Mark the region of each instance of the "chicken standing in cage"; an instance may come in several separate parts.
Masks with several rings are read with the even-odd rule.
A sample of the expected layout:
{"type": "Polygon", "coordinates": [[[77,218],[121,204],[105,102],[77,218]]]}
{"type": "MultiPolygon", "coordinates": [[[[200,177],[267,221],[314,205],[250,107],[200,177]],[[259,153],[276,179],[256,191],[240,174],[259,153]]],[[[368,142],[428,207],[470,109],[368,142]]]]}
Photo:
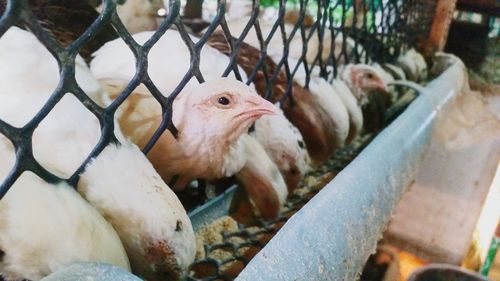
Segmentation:
{"type": "MultiPolygon", "coordinates": [[[[265,57],[263,62],[261,68],[257,70],[253,80],[260,95],[267,97],[272,101],[282,103],[282,108],[285,115],[293,125],[295,125],[302,135],[311,159],[317,163],[320,163],[329,157],[336,147],[335,139],[336,137],[335,132],[336,126],[334,122],[327,113],[321,109],[321,104],[315,99],[308,89],[305,89],[296,83],[291,82],[291,90],[288,88],[289,80],[284,72],[278,68],[271,58],[265,57]],[[274,80],[266,81],[269,77],[275,76],[274,80]],[[272,87],[267,86],[271,83],[272,87]]],[[[255,71],[261,56],[259,50],[249,45],[244,42],[240,42],[238,53],[236,57],[238,64],[249,74],[255,71]]],[[[209,37],[208,43],[215,48],[227,55],[231,55],[231,49],[225,36],[220,32],[216,32],[209,37]]]]}
{"type": "MultiPolygon", "coordinates": [[[[178,175],[172,187],[179,190],[184,188],[191,180],[200,179],[213,180],[226,176],[236,175],[244,168],[245,177],[238,177],[246,189],[265,189],[270,193],[248,191],[256,205],[263,208],[269,204],[260,204],[261,200],[269,203],[269,198],[279,198],[273,195],[276,190],[281,190],[282,180],[275,181],[274,177],[282,177],[279,173],[274,176],[268,176],[256,170],[260,165],[245,165],[247,158],[274,164],[265,153],[261,158],[256,158],[245,149],[245,143],[240,139],[248,130],[252,123],[257,121],[261,116],[278,113],[277,108],[257,95],[247,86],[230,78],[222,79],[218,78],[229,63],[228,58],[208,46],[201,48],[200,59],[200,71],[208,81],[204,92],[197,93],[201,99],[204,93],[218,93],[219,100],[203,102],[185,98],[191,87],[197,84],[192,78],[173,103],[173,123],[179,133],[176,139],[169,131],[164,132],[152,149],[148,156],[164,179],[168,182],[178,175]],[[239,99],[232,94],[237,88],[245,92],[245,99],[239,99]],[[265,185],[256,185],[256,183],[265,183],[265,185]]],[[[168,29],[149,53],[148,72],[156,86],[165,94],[172,92],[189,68],[190,53],[185,44],[181,39],[179,32],[168,29]],[[169,68],[164,65],[165,60],[173,64],[177,68],[169,68]]],[[[140,146],[145,146],[162,120],[161,108],[145,86],[141,85],[135,88],[118,118],[126,135],[140,146]]],[[[96,52],[91,64],[92,72],[105,86],[113,99],[127,85],[127,81],[133,77],[135,70],[135,60],[123,40],[115,40],[106,44],[96,52]]],[[[143,43],[153,35],[149,31],[133,35],[137,41],[143,43]]],[[[271,200],[275,202],[268,208],[278,210],[283,200],[271,200]]],[[[270,214],[265,209],[259,209],[260,214],[270,214]]],[[[199,39],[191,35],[190,39],[196,41],[199,39]]],[[[273,216],[277,215],[277,211],[272,211],[273,216]]]]}

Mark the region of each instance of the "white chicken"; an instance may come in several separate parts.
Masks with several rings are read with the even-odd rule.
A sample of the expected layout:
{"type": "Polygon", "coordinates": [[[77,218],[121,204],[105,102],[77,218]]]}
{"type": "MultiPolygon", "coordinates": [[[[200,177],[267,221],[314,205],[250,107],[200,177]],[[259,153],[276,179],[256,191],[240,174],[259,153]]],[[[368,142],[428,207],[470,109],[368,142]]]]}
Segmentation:
{"type": "Polygon", "coordinates": [[[257,214],[266,219],[271,219],[277,216],[288,195],[287,186],[276,164],[271,160],[262,146],[255,138],[246,134],[240,137],[247,156],[246,161],[242,169],[236,173],[236,178],[243,183],[245,187],[249,186],[253,188],[245,188],[249,195],[251,202],[255,205],[257,214]]]}
{"type": "MultiPolygon", "coordinates": [[[[147,31],[156,30],[159,26],[157,18],[158,18],[158,10],[162,8],[164,4],[162,0],[127,0],[122,4],[117,4],[116,9],[117,13],[120,19],[129,32],[132,34],[143,31],[147,31]]],[[[101,4],[100,6],[96,8],[97,12],[101,12],[103,8],[101,4]]]]}
{"type": "MultiPolygon", "coordinates": [[[[271,158],[278,166],[287,184],[289,192],[297,188],[300,180],[307,170],[302,163],[306,158],[309,163],[309,149],[313,147],[305,146],[307,142],[312,140],[316,143],[320,142],[321,137],[325,135],[325,147],[314,147],[314,151],[324,157],[323,151],[327,150],[330,142],[326,141],[327,132],[323,132],[323,125],[320,119],[321,115],[314,111],[315,103],[308,92],[295,83],[292,84],[292,96],[285,101],[282,106],[282,114],[264,116],[255,122],[255,135],[271,158]],[[295,127],[288,119],[298,121],[296,124],[300,124],[300,128],[295,127]],[[293,97],[293,103],[289,102],[293,97]],[[305,109],[311,109],[308,113],[305,109]]],[[[253,82],[259,95],[266,96],[267,90],[271,90],[272,94],[268,99],[279,105],[278,100],[283,100],[287,85],[287,78],[281,71],[274,81],[272,87],[267,88],[266,75],[260,68],[256,73],[253,82]]],[[[252,73],[260,57],[259,50],[243,42],[239,47],[236,63],[248,74],[252,73]]],[[[231,48],[225,36],[220,32],[215,32],[208,39],[207,43],[227,56],[231,55],[231,48]]],[[[276,66],[270,58],[265,58],[265,67],[270,74],[275,71],[276,66]]]]}
{"type": "Polygon", "coordinates": [[[339,74],[338,78],[345,82],[352,92],[357,100],[359,105],[364,105],[368,102],[369,98],[368,96],[371,92],[378,91],[388,94],[387,86],[382,78],[380,71],[373,67],[365,64],[350,64],[342,66],[339,70],[339,74]]]}
{"type": "Polygon", "coordinates": [[[400,67],[393,64],[387,63],[385,63],[381,65],[384,70],[391,75],[394,80],[407,80],[407,78],[404,70],[400,67]]]}
{"type": "MultiPolygon", "coordinates": [[[[295,26],[289,24],[285,24],[285,32],[288,40],[290,40],[289,46],[289,57],[297,60],[301,58],[303,50],[303,41],[299,30],[294,34],[293,38],[289,38],[295,26]]],[[[338,63],[345,63],[345,57],[352,57],[356,45],[352,38],[347,37],[345,41],[346,45],[346,54],[342,53],[343,36],[340,32],[335,38],[334,56],[338,63]]],[[[310,36],[307,46],[307,50],[305,58],[308,63],[313,63],[318,55],[320,41],[317,29],[312,30],[313,34],[310,35],[312,29],[306,29],[306,36],[310,36]]],[[[272,57],[281,59],[284,49],[282,37],[278,26],[278,28],[267,45],[267,55],[272,57]]],[[[248,16],[226,22],[233,36],[239,37],[250,20],[248,16]]],[[[321,57],[324,62],[328,61],[330,55],[332,39],[330,32],[325,31],[324,36],[321,41],[322,47],[321,57]]],[[[260,18],[259,24],[264,40],[268,37],[275,23],[274,21],[270,21],[260,18]]],[[[255,29],[251,28],[244,40],[247,43],[260,50],[260,44],[255,29]]],[[[361,56],[360,59],[364,62],[364,52],[361,45],[357,45],[358,52],[361,56]]],[[[279,62],[279,60],[274,61],[279,62]]]]}
{"type": "MultiPolygon", "coordinates": [[[[121,135],[119,127],[115,125],[115,134],[124,145],[119,146],[111,145],[89,164],[78,185],[79,189],[89,202],[94,206],[110,221],[120,237],[125,243],[125,249],[132,262],[131,266],[134,272],[147,277],[151,280],[158,280],[164,276],[179,276],[194,257],[195,242],[192,227],[186,213],[177,198],[161,180],[140,150],[125,141],[121,135]],[[130,216],[130,206],[134,206],[134,216],[130,216]],[[124,176],[131,175],[133,179],[124,176]]],[[[12,27],[0,40],[1,90],[2,100],[7,102],[0,104],[0,118],[14,125],[23,124],[33,116],[47,99],[58,84],[58,66],[54,58],[31,33],[12,27]]],[[[100,135],[99,123],[69,92],[56,106],[37,129],[33,137],[33,149],[35,157],[46,169],[57,172],[61,177],[69,177],[88,155],[100,135]],[[51,152],[53,147],[62,149],[51,152]]],[[[106,97],[81,58],[77,57],[76,64],[76,79],[83,91],[101,105],[104,101],[98,99],[106,97]]]]}
{"type": "Polygon", "coordinates": [[[286,182],[288,188],[288,192],[291,193],[298,187],[302,177],[309,169],[309,164],[310,160],[305,143],[298,129],[289,122],[284,116],[281,110],[279,115],[263,116],[259,121],[255,123],[255,131],[251,133],[259,142],[272,160],[278,167],[286,182]]]}
{"type": "Polygon", "coordinates": [[[419,53],[413,48],[412,48],[397,58],[397,64],[402,67],[409,81],[420,82],[424,81],[427,77],[427,64],[423,56],[419,53]]]}
{"type": "MultiPolygon", "coordinates": [[[[319,76],[319,68],[316,66],[309,66],[313,67],[309,83],[309,89],[311,93],[316,100],[320,108],[316,109],[326,111],[334,125],[333,129],[334,131],[334,143],[337,148],[342,147],[345,143],[349,134],[349,114],[345,105],[339,95],[329,83],[319,76]]],[[[294,79],[300,86],[305,87],[306,85],[306,71],[302,62],[295,74],[294,79]]],[[[292,67],[295,67],[299,62],[296,60],[289,58],[287,59],[292,67]]]]}
{"type": "Polygon", "coordinates": [[[363,128],[363,115],[362,110],[356,99],[346,84],[346,83],[338,79],[334,79],[331,84],[334,90],[340,98],[345,106],[349,116],[349,132],[346,141],[347,144],[351,143],[354,138],[360,134],[363,128]]]}
{"type": "Polygon", "coordinates": [[[374,67],[364,64],[349,64],[339,68],[339,74],[338,78],[344,82],[349,88],[356,99],[359,106],[362,110],[363,114],[363,127],[366,132],[375,132],[381,129],[384,125],[384,114],[386,109],[389,105],[392,98],[382,77],[383,75],[379,70],[374,67]]]}
{"type": "MultiPolygon", "coordinates": [[[[186,87],[174,100],[172,121],[178,131],[177,139],[168,130],[163,133],[148,155],[153,164],[165,181],[170,182],[176,177],[173,189],[182,189],[191,181],[197,179],[215,180],[219,178],[236,174],[247,163],[247,157],[251,157],[240,139],[254,121],[262,116],[277,113],[277,108],[256,94],[251,87],[230,78],[219,78],[229,63],[229,58],[209,46],[205,46],[200,53],[200,70],[207,82],[200,85],[192,78],[186,87]]],[[[190,53],[176,30],[168,30],[153,47],[148,57],[148,73],[155,84],[166,96],[171,93],[189,69],[190,53]],[[165,62],[170,63],[176,67],[166,67],[165,62]]],[[[119,120],[125,135],[141,147],[145,146],[162,120],[162,111],[158,103],[144,86],[138,86],[123,105],[119,120]]],[[[116,40],[108,43],[95,53],[95,57],[91,64],[91,68],[94,74],[109,90],[112,99],[118,95],[135,73],[135,58],[122,40],[116,40]]],[[[151,37],[152,32],[143,32],[134,35],[134,39],[141,44],[151,37]]],[[[253,185],[243,184],[248,189],[259,188],[253,185]]],[[[261,182],[270,180],[262,177],[261,182]]],[[[240,71],[241,75],[246,78],[244,72],[240,71]]],[[[259,193],[263,198],[267,194],[259,193]]],[[[199,40],[191,36],[193,41],[199,40]]]]}
{"type": "MultiPolygon", "coordinates": [[[[0,274],[6,281],[26,279],[36,281],[74,261],[90,261],[110,263],[130,271],[129,261],[122,244],[116,232],[110,224],[71,187],[65,183],[49,184],[31,172],[25,172],[17,180],[0,202],[0,249],[2,256],[0,263],[0,274]]],[[[4,136],[0,136],[0,178],[4,177],[13,166],[15,161],[13,147],[4,136]]]]}
{"type": "Polygon", "coordinates": [[[161,179],[150,163],[146,161],[141,151],[134,144],[125,144],[120,146],[110,145],[88,164],[78,184],[78,190],[91,204],[95,206],[116,229],[127,251],[132,267],[133,272],[149,280],[177,280],[193,261],[195,252],[194,234],[191,223],[182,205],[174,193],[161,179]]]}

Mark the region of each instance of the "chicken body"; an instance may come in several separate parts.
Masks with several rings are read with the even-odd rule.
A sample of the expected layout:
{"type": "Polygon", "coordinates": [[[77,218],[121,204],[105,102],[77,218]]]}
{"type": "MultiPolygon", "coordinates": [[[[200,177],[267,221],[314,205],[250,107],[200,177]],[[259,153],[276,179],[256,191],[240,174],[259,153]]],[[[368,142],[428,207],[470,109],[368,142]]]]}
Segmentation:
{"type": "Polygon", "coordinates": [[[251,133],[263,147],[266,152],[279,169],[285,180],[288,188],[288,192],[292,193],[299,185],[303,175],[308,171],[310,159],[302,136],[296,127],[291,124],[284,116],[281,111],[281,114],[273,116],[263,116],[259,121],[255,123],[255,131],[251,133]]]}
{"type": "Polygon", "coordinates": [[[365,64],[349,64],[342,67],[339,72],[339,78],[344,81],[351,90],[354,95],[358,101],[358,104],[363,105],[367,103],[370,94],[377,91],[378,91],[388,95],[387,86],[382,78],[383,74],[376,68],[365,64]]]}
{"type": "MultiPolygon", "coordinates": [[[[7,280],[20,280],[24,279],[36,281],[61,268],[73,262],[84,261],[104,262],[116,265],[126,270],[130,270],[129,262],[123,246],[116,232],[110,224],[71,187],[63,183],[55,185],[49,184],[30,172],[25,172],[16,182],[0,203],[0,248],[2,252],[2,259],[0,263],[0,274],[7,280]]],[[[2,149],[1,153],[3,158],[6,150],[2,149]]]]}
{"type": "MultiPolygon", "coordinates": [[[[330,133],[331,137],[330,141],[333,146],[333,150],[342,147],[345,143],[349,133],[349,115],[347,109],[339,95],[332,86],[325,80],[319,76],[319,68],[315,66],[310,66],[312,69],[308,87],[311,93],[319,106],[316,110],[323,110],[329,117],[328,121],[332,124],[330,133]]],[[[306,87],[306,72],[303,64],[301,64],[298,69],[293,79],[302,87],[306,87]]],[[[288,58],[290,65],[297,65],[298,61],[288,58]]]]}
{"type": "MultiPolygon", "coordinates": [[[[133,34],[138,32],[156,30],[159,26],[157,18],[158,18],[158,10],[163,7],[163,0],[127,0],[122,4],[117,4],[116,9],[117,13],[120,19],[129,32],[129,33],[133,34]]],[[[100,13],[102,9],[102,5],[97,8],[100,13]]]]}
{"type": "Polygon", "coordinates": [[[384,124],[384,112],[389,105],[392,98],[383,79],[383,74],[375,67],[364,64],[349,64],[342,67],[339,72],[339,79],[343,81],[349,88],[356,99],[358,104],[362,108],[363,116],[363,126],[366,131],[374,132],[380,130],[384,124]]]}
{"type": "Polygon", "coordinates": [[[133,272],[149,280],[177,280],[193,261],[195,252],[195,238],[191,223],[182,205],[173,192],[161,179],[152,166],[137,147],[131,144],[125,144],[120,146],[110,145],[98,156],[89,163],[78,184],[78,190],[116,229],[124,245],[131,262],[133,272]]]}
{"type": "MultiPolygon", "coordinates": [[[[169,96],[188,72],[190,67],[190,62],[191,56],[188,48],[185,43],[181,38],[179,32],[174,30],[167,30],[165,33],[151,49],[148,56],[148,75],[164,96],[169,96]]],[[[111,96],[115,96],[119,94],[132,79],[136,72],[136,60],[130,49],[122,39],[116,39],[105,44],[98,51],[94,53],[90,66],[92,74],[108,91],[111,96]]],[[[221,56],[220,52],[208,46],[204,46],[200,53],[200,71],[205,81],[209,81],[220,78],[229,64],[229,60],[226,56],[221,56]]],[[[154,32],[141,32],[133,35],[133,39],[138,43],[142,45],[153,36],[154,32]]],[[[150,97],[149,91],[141,84],[133,93],[150,97]]],[[[191,78],[188,83],[187,87],[199,85],[195,78],[191,78]]],[[[243,71],[239,71],[244,82],[246,80],[246,76],[243,71]]],[[[192,41],[196,42],[200,39],[190,35],[192,41]]],[[[232,73],[227,77],[234,77],[232,73]]]]}
{"type": "MultiPolygon", "coordinates": [[[[21,127],[27,124],[43,106],[59,83],[59,70],[56,60],[32,34],[16,27],[13,27],[0,38],[0,93],[2,102],[0,104],[0,118],[13,126],[21,127]]],[[[61,177],[69,177],[83,162],[100,138],[100,126],[98,120],[69,92],[60,101],[36,129],[33,135],[33,153],[37,161],[50,171],[61,177]],[[78,129],[74,124],[78,122],[78,129]]],[[[93,79],[82,59],[77,56],[76,63],[76,79],[83,91],[97,103],[102,103],[98,100],[100,88],[99,83],[93,79]]]]}
{"type": "MultiPolygon", "coordinates": [[[[350,143],[361,132],[363,125],[363,115],[361,107],[350,88],[342,80],[334,79],[331,84],[319,77],[320,71],[318,66],[311,66],[310,75],[309,88],[314,95],[321,107],[328,112],[331,118],[336,124],[335,136],[336,136],[335,142],[337,146],[341,146],[346,143],[350,143]]],[[[293,78],[300,84],[305,86],[306,80],[306,73],[303,65],[301,65],[293,78]]],[[[289,62],[294,65],[300,62],[289,58],[289,62]]],[[[331,68],[327,71],[333,71],[331,68]]]]}
{"type": "Polygon", "coordinates": [[[284,203],[288,194],[287,186],[276,164],[271,160],[262,146],[256,139],[248,135],[243,135],[241,139],[246,153],[248,156],[243,168],[236,174],[236,178],[246,186],[250,186],[253,188],[246,188],[252,203],[255,205],[259,215],[267,220],[275,217],[279,214],[280,208],[284,203]]]}
{"type": "MultiPolygon", "coordinates": [[[[350,59],[354,52],[355,45],[353,40],[347,36],[346,41],[346,53],[342,53],[343,35],[338,33],[335,39],[334,55],[338,63],[346,63],[345,58],[350,59]]],[[[306,32],[306,36],[310,36],[307,46],[307,51],[305,55],[305,59],[308,63],[312,64],[318,56],[320,41],[317,28],[313,30],[309,29],[306,32]],[[311,31],[314,34],[310,35],[311,31]]],[[[267,45],[267,55],[274,58],[279,57],[283,57],[284,46],[279,27],[267,45]]],[[[304,46],[302,38],[299,30],[294,35],[289,44],[289,57],[297,60],[301,59],[304,46]]],[[[229,21],[227,23],[231,33],[234,37],[239,37],[250,20],[250,17],[241,17],[241,18],[229,21]]],[[[326,31],[321,41],[322,45],[321,59],[325,62],[328,61],[331,51],[330,47],[332,42],[331,34],[326,31]]],[[[268,21],[264,19],[259,19],[259,25],[265,41],[271,32],[274,25],[274,21],[268,21]]],[[[244,40],[247,43],[256,48],[260,49],[260,43],[254,28],[251,28],[244,40]]],[[[285,31],[288,41],[294,28],[293,25],[285,23],[285,31]]],[[[358,45],[358,53],[362,54],[361,46],[358,45]]],[[[360,59],[364,60],[364,56],[360,59]]]]}
{"type": "Polygon", "coordinates": [[[361,133],[363,126],[363,115],[362,110],[358,102],[354,96],[351,91],[343,81],[335,78],[332,82],[332,86],[334,90],[342,101],[346,109],[349,116],[349,132],[346,141],[347,145],[349,143],[357,136],[361,133]]]}
{"type": "Polygon", "coordinates": [[[397,64],[402,67],[408,79],[409,80],[417,82],[421,82],[426,80],[428,73],[427,68],[427,64],[423,56],[414,49],[412,48],[402,55],[397,59],[397,64]]]}
{"type": "MultiPolygon", "coordinates": [[[[168,130],[164,132],[149,154],[149,158],[162,177],[168,182],[175,176],[179,176],[173,188],[182,189],[188,182],[198,178],[210,180],[233,175],[242,168],[246,160],[242,146],[239,142],[239,137],[248,130],[249,126],[262,115],[273,113],[277,110],[273,105],[259,97],[248,86],[229,78],[219,79],[229,62],[228,58],[206,45],[201,52],[200,70],[207,82],[201,85],[192,79],[173,103],[173,122],[179,133],[176,139],[168,130]],[[228,102],[234,102],[224,110],[225,106],[218,103],[217,98],[228,98],[228,102]],[[242,114],[240,118],[234,119],[235,114],[242,114]],[[243,114],[249,110],[256,114],[243,114]]],[[[188,70],[190,57],[188,50],[177,31],[168,30],[152,49],[149,58],[148,72],[156,86],[166,95],[170,94],[188,70]],[[165,62],[171,63],[177,67],[165,67],[165,62]]],[[[137,87],[123,107],[119,120],[125,135],[141,147],[147,143],[162,120],[162,112],[160,106],[144,87],[137,87]]],[[[116,97],[135,73],[135,59],[123,41],[115,40],[107,44],[96,53],[91,65],[92,72],[109,89],[112,98],[116,97]]],[[[134,35],[134,39],[141,43],[145,42],[153,33],[144,32],[134,35]]],[[[193,41],[198,39],[192,36],[193,41]]]]}
{"type": "MultiPolygon", "coordinates": [[[[272,81],[271,93],[269,99],[273,102],[283,102],[282,108],[285,116],[300,132],[306,144],[307,150],[311,158],[318,162],[323,161],[332,151],[331,134],[333,126],[324,110],[317,110],[320,106],[311,94],[309,90],[303,88],[295,82],[292,82],[292,90],[288,99],[285,96],[288,85],[288,80],[283,71],[279,71],[274,81],[272,81]]],[[[247,74],[251,73],[260,57],[259,50],[244,42],[242,42],[236,58],[238,63],[244,70],[247,74]]],[[[231,50],[224,35],[219,31],[209,37],[208,44],[227,55],[231,55],[231,50]]],[[[266,96],[268,89],[264,71],[259,68],[253,81],[256,87],[257,92],[262,96],[266,96]]],[[[264,63],[269,75],[277,70],[276,65],[271,58],[266,57],[264,63]]],[[[284,135],[288,135],[292,136],[293,132],[284,135]]],[[[293,162],[295,157],[289,159],[293,162]]],[[[276,156],[272,158],[278,158],[281,156],[276,156]]],[[[287,183],[291,180],[287,178],[287,183]]],[[[289,174],[289,171],[283,174],[289,174]]],[[[275,134],[269,133],[271,136],[275,134]]],[[[293,166],[293,163],[288,166],[293,166]]]]}
{"type": "MultiPolygon", "coordinates": [[[[122,244],[116,232],[110,224],[71,187],[64,183],[55,184],[49,184],[31,172],[25,172],[14,184],[0,202],[0,248],[2,255],[0,262],[0,274],[6,281],[26,279],[36,281],[73,262],[80,261],[87,261],[104,262],[116,265],[126,270],[130,271],[129,261],[122,244]]],[[[15,163],[14,148],[6,138],[0,135],[0,179],[4,178],[15,163]]]]}
{"type": "MultiPolygon", "coordinates": [[[[194,237],[192,228],[186,213],[177,198],[161,180],[151,167],[145,156],[131,144],[125,141],[115,120],[115,135],[124,145],[120,146],[110,145],[92,162],[87,166],[78,186],[81,194],[109,220],[125,244],[126,252],[131,258],[134,271],[153,280],[158,280],[164,276],[180,276],[194,256],[194,237]],[[130,216],[130,206],[134,207],[134,216],[130,216]]],[[[14,125],[22,125],[36,113],[57,86],[59,75],[55,59],[31,33],[12,27],[0,40],[1,82],[1,95],[0,118],[14,125]]],[[[98,120],[85,109],[69,92],[49,114],[35,131],[33,138],[33,151],[36,158],[45,168],[55,172],[62,177],[69,177],[88,155],[100,137],[100,128],[98,120]]],[[[100,105],[105,104],[107,95],[103,93],[98,82],[93,78],[83,60],[77,57],[76,72],[76,79],[81,88],[100,105]]]]}

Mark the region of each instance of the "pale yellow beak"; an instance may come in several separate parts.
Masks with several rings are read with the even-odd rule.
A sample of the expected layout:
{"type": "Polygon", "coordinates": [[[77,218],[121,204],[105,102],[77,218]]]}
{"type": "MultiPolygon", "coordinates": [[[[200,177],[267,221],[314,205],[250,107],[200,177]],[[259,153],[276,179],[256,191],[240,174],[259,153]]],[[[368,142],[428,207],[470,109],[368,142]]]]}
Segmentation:
{"type": "Polygon", "coordinates": [[[279,111],[277,107],[270,102],[261,97],[257,95],[255,95],[255,96],[247,100],[246,105],[247,103],[247,108],[246,113],[254,117],[258,118],[265,115],[272,115],[279,114],[279,111]]]}

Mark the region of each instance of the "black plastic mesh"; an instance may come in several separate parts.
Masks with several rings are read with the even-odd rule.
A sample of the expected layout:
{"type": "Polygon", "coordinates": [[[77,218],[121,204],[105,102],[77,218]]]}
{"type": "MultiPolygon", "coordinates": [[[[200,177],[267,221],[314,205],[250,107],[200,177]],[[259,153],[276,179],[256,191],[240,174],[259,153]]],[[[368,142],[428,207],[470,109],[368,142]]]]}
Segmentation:
{"type": "MultiPolygon", "coordinates": [[[[172,102],[188,81],[194,76],[200,82],[204,81],[203,76],[199,69],[200,52],[211,34],[220,25],[227,39],[234,36],[234,40],[230,40],[232,50],[230,62],[223,76],[227,76],[232,70],[240,80],[236,65],[236,58],[239,46],[251,28],[255,28],[261,43],[260,57],[253,72],[249,76],[248,84],[253,80],[258,70],[264,70],[268,91],[272,91],[272,85],[281,70],[290,82],[301,64],[304,64],[309,79],[311,68],[304,58],[307,51],[307,43],[313,36],[324,37],[326,33],[330,33],[334,39],[343,35],[342,44],[338,45],[332,40],[330,54],[325,62],[321,55],[317,55],[313,63],[321,67],[323,77],[332,79],[340,62],[358,62],[362,60],[391,61],[409,46],[413,46],[421,39],[426,38],[433,15],[434,1],[418,0],[362,0],[349,1],[327,0],[309,1],[305,0],[297,1],[300,12],[296,23],[291,31],[286,34],[284,19],[287,1],[279,1],[278,10],[279,15],[274,24],[272,32],[264,38],[260,29],[258,17],[260,10],[259,1],[253,1],[253,10],[249,21],[242,34],[230,34],[225,18],[226,1],[218,1],[216,17],[210,22],[205,33],[198,42],[194,42],[189,38],[187,30],[181,19],[181,1],[172,0],[166,17],[154,35],[142,46],[136,43],[117,15],[115,1],[104,0],[101,14],[89,20],[89,28],[81,30],[82,34],[73,41],[62,41],[58,35],[58,29],[71,28],[72,18],[51,24],[45,17],[44,9],[59,5],[71,7],[66,10],[76,16],[85,11],[89,14],[85,19],[92,17],[85,0],[74,0],[72,4],[64,3],[64,0],[0,0],[0,6],[3,15],[0,20],[0,36],[12,26],[17,25],[29,29],[56,58],[60,68],[60,83],[46,104],[26,126],[19,128],[13,127],[0,119],[0,133],[11,140],[16,150],[17,161],[9,176],[0,184],[0,199],[7,192],[9,188],[24,171],[32,171],[49,182],[66,181],[72,185],[76,183],[83,168],[90,159],[100,153],[107,144],[116,141],[113,131],[113,115],[120,105],[140,83],[145,85],[161,106],[163,111],[163,121],[143,151],[148,152],[159,137],[167,128],[171,129],[172,102]],[[62,179],[50,172],[39,164],[32,155],[31,138],[36,127],[64,95],[69,92],[76,96],[89,111],[97,117],[101,125],[102,134],[99,142],[83,164],[70,178],[62,179]],[[76,82],[74,61],[77,54],[88,55],[89,51],[95,51],[99,46],[99,42],[119,36],[129,46],[137,60],[136,74],[122,93],[108,108],[103,109],[93,102],[81,89],[76,82]],[[162,94],[149,77],[147,71],[147,57],[148,53],[161,36],[170,28],[177,28],[191,55],[191,67],[177,87],[170,93],[162,94]],[[272,74],[265,70],[266,47],[272,36],[280,36],[283,41],[283,58],[276,62],[278,66],[272,74]],[[302,56],[297,65],[290,65],[287,59],[290,40],[297,35],[304,42],[302,56]],[[313,4],[317,7],[312,27],[304,27],[306,8],[313,4]],[[347,35],[354,39],[355,46],[350,52],[346,41],[347,35]],[[328,65],[334,65],[334,73],[326,71],[328,65]],[[341,48],[339,55],[334,55],[338,48],[341,48]],[[364,49],[357,48],[360,44],[364,49]]],[[[292,88],[289,81],[285,98],[287,98],[292,88]]],[[[319,43],[318,54],[326,47],[319,43]]]]}

